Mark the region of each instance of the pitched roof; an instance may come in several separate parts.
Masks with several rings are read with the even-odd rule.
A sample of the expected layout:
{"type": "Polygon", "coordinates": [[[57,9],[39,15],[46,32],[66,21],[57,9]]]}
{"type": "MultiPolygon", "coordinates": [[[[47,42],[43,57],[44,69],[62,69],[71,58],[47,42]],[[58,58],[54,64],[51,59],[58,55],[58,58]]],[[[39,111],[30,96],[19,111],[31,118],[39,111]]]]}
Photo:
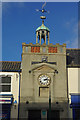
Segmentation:
{"type": "Polygon", "coordinates": [[[67,61],[66,59],[67,63],[67,66],[70,67],[80,67],[80,49],[66,49],[66,53],[67,61]]]}
{"type": "Polygon", "coordinates": [[[21,63],[22,62],[16,61],[0,61],[0,71],[3,71],[8,72],[6,71],[12,72],[16,72],[20,71],[21,63]]]}

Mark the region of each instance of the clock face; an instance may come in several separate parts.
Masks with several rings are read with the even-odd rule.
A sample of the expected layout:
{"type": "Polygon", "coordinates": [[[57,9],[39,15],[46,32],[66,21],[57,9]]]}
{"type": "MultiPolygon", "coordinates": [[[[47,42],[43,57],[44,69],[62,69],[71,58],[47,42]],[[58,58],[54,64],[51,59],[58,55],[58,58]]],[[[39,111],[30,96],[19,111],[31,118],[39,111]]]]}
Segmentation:
{"type": "Polygon", "coordinates": [[[39,82],[39,84],[44,86],[49,85],[51,81],[49,76],[45,74],[41,74],[38,78],[39,82]]]}

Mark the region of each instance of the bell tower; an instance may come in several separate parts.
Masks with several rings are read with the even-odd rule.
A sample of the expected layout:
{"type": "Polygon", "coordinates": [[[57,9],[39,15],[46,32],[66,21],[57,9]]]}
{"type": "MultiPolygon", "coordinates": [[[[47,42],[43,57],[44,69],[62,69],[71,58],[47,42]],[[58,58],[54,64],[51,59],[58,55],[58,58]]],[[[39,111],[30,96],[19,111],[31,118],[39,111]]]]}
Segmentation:
{"type": "Polygon", "coordinates": [[[42,20],[42,25],[37,28],[36,31],[36,43],[42,44],[42,42],[44,42],[44,44],[47,44],[47,40],[48,42],[48,46],[49,44],[49,35],[50,31],[44,24],[44,19],[46,19],[46,17],[44,16],[40,16],[40,17],[42,20]],[[39,41],[39,42],[38,43],[38,41],[39,41]],[[42,40],[43,40],[43,41],[42,41],[42,40]]]}

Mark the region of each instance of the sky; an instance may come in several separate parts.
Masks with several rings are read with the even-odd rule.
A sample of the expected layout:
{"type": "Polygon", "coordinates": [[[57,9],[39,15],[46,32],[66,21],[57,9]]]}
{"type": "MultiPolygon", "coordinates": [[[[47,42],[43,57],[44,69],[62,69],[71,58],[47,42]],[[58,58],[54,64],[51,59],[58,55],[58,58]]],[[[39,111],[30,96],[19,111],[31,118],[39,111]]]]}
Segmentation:
{"type": "MultiPolygon", "coordinates": [[[[5,61],[21,61],[22,47],[22,43],[26,42],[24,43],[28,44],[31,43],[35,44],[36,42],[36,30],[42,23],[40,17],[42,14],[41,12],[37,12],[36,9],[41,9],[44,2],[6,2],[2,3],[2,60],[5,61]]],[[[78,46],[78,3],[76,2],[47,2],[45,7],[43,8],[48,11],[49,11],[49,13],[45,13],[46,19],[44,22],[44,25],[48,27],[50,30],[50,43],[54,43],[53,44],[59,43],[61,46],[64,42],[65,43],[67,44],[67,48],[77,48],[78,46]]]]}

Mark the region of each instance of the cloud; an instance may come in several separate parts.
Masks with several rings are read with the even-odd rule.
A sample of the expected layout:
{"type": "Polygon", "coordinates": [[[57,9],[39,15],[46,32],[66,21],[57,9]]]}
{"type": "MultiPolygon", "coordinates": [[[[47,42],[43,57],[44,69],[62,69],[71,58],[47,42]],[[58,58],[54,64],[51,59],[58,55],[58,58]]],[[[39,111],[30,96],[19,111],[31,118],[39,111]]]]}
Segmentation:
{"type": "Polygon", "coordinates": [[[65,25],[65,29],[66,27],[67,29],[73,27],[76,21],[76,18],[71,18],[70,20],[66,21],[64,25],[65,25]]]}
{"type": "MultiPolygon", "coordinates": [[[[69,33],[70,34],[69,37],[68,36],[66,41],[65,41],[67,45],[67,47],[74,48],[78,48],[78,23],[75,18],[73,18],[68,21],[66,21],[65,26],[65,28],[69,33]]],[[[79,22],[79,24],[80,24],[80,23],[79,22]]]]}
{"type": "Polygon", "coordinates": [[[69,39],[68,41],[65,41],[65,42],[68,46],[70,43],[69,39]]]}
{"type": "MultiPolygon", "coordinates": [[[[10,10],[10,8],[12,7],[12,4],[10,4],[10,2],[4,2],[2,3],[2,10],[4,14],[8,16],[8,15],[11,15],[12,14],[10,10]]],[[[14,7],[17,7],[17,8],[22,8],[22,7],[25,7],[25,2],[18,2],[18,4],[15,2],[13,3],[14,7]]],[[[12,2],[12,1],[11,1],[12,2]]]]}
{"type": "Polygon", "coordinates": [[[9,13],[11,12],[8,10],[10,7],[10,3],[9,5],[7,1],[6,3],[2,3],[2,11],[3,11],[6,13],[4,14],[9,13]]]}
{"type": "Polygon", "coordinates": [[[71,45],[72,48],[75,48],[75,45],[77,49],[78,47],[78,38],[75,38],[72,44],[71,45]]]}
{"type": "Polygon", "coordinates": [[[71,43],[70,48],[78,48],[78,37],[74,37],[76,38],[73,38],[71,43]]]}
{"type": "Polygon", "coordinates": [[[79,45],[78,40],[78,36],[73,37],[75,36],[73,36],[70,40],[66,41],[66,44],[68,48],[78,48],[79,45]]]}
{"type": "Polygon", "coordinates": [[[71,44],[71,48],[78,48],[78,22],[74,24],[72,33],[73,33],[72,39],[71,42],[72,40],[71,44]]]}
{"type": "Polygon", "coordinates": [[[73,27],[73,31],[76,35],[78,32],[78,23],[77,23],[76,24],[75,23],[73,27]]]}

